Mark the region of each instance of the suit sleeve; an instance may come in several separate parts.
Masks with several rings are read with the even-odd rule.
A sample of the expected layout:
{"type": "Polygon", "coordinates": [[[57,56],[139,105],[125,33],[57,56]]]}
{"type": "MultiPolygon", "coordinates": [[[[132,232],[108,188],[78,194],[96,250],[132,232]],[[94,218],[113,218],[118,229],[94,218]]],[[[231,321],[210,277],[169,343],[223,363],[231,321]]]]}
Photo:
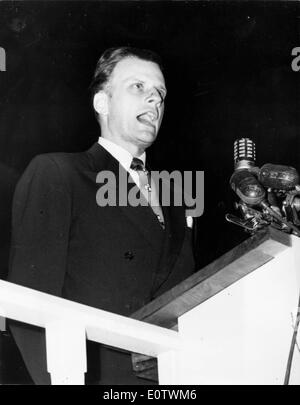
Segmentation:
{"type": "MultiPolygon", "coordinates": [[[[71,201],[69,189],[58,166],[48,155],[42,155],[34,159],[27,168],[17,185],[14,195],[12,213],[12,238],[8,281],[37,290],[58,296],[62,295],[67,259],[69,230],[71,219],[71,201]]],[[[44,330],[34,327],[15,322],[10,322],[10,329],[19,348],[26,365],[35,383],[40,384],[49,384],[50,380],[46,365],[46,354],[44,330]]]]}

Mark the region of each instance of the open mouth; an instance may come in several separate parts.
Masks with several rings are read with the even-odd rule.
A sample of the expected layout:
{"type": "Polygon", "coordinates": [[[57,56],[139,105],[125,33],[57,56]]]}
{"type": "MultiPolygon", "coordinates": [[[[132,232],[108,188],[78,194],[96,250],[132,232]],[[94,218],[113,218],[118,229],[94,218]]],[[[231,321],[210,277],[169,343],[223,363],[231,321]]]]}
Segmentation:
{"type": "Polygon", "coordinates": [[[143,124],[149,126],[156,128],[155,127],[155,123],[157,119],[157,115],[154,113],[150,111],[143,113],[137,116],[137,120],[143,124]]]}

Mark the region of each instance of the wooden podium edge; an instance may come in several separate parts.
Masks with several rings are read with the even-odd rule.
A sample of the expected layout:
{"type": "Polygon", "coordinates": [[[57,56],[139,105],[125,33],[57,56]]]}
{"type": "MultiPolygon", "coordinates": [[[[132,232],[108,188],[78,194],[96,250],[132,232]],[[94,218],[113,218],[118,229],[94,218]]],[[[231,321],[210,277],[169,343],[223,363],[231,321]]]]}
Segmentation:
{"type": "Polygon", "coordinates": [[[176,328],[178,317],[213,296],[227,287],[271,260],[280,252],[291,246],[291,240],[290,235],[282,232],[270,227],[260,231],[234,248],[230,251],[197,272],[131,315],[132,318],[167,328],[176,328]]]}
{"type": "MultiPolygon", "coordinates": [[[[160,296],[133,314],[132,318],[143,321],[163,327],[176,329],[179,317],[240,279],[250,273],[254,271],[272,259],[279,253],[291,246],[291,240],[290,235],[269,227],[260,231],[234,248],[230,251],[194,274],[170,290],[160,296]]],[[[158,374],[157,359],[135,353],[132,353],[132,361],[133,369],[138,377],[153,381],[158,382],[158,374]]]]}

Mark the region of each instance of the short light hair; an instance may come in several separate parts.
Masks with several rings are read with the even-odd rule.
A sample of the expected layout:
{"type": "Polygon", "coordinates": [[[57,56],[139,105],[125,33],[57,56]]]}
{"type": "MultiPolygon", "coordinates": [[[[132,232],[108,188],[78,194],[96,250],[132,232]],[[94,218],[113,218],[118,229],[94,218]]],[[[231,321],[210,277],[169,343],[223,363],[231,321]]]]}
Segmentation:
{"type": "Polygon", "coordinates": [[[108,49],[102,54],[97,63],[94,75],[92,82],[90,86],[91,93],[92,99],[95,94],[104,89],[115,67],[122,59],[130,57],[134,57],[142,60],[149,61],[155,63],[159,66],[160,70],[163,71],[162,61],[159,55],[152,51],[147,49],[142,49],[131,47],[116,47],[108,49]]]}

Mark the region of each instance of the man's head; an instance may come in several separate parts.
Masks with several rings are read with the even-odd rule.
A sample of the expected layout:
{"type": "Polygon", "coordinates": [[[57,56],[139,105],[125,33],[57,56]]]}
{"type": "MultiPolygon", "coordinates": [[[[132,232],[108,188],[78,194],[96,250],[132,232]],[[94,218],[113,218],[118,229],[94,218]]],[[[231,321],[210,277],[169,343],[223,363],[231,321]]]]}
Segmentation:
{"type": "Polygon", "coordinates": [[[164,109],[164,99],[166,95],[166,88],[159,57],[151,51],[126,47],[121,48],[111,48],[104,52],[97,64],[92,87],[94,108],[98,115],[101,128],[102,136],[120,145],[136,156],[140,154],[153,143],[156,138],[162,120],[164,109]]]}

